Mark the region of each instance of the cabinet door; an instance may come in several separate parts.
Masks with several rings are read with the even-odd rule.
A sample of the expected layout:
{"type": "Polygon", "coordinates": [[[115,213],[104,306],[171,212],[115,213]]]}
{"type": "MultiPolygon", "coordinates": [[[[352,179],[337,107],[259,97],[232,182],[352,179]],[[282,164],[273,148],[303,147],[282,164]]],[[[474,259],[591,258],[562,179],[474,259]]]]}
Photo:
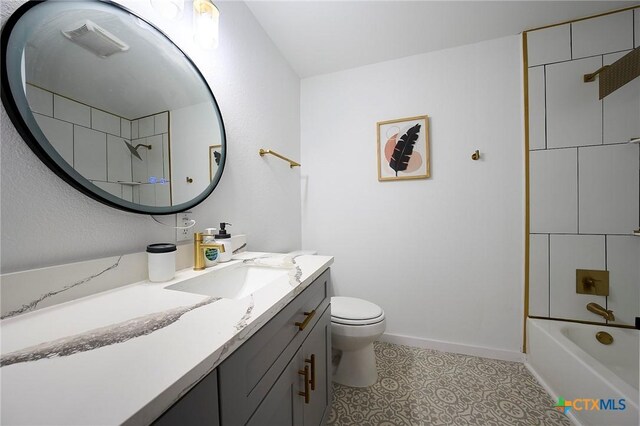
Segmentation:
{"type": "Polygon", "coordinates": [[[330,305],[325,311],[305,341],[301,349],[302,354],[304,358],[304,365],[310,366],[313,384],[309,404],[304,404],[304,426],[317,426],[326,424],[331,402],[331,379],[330,375],[331,369],[330,363],[331,339],[330,305]]]}
{"type": "Polygon", "coordinates": [[[329,270],[327,270],[308,287],[242,345],[218,367],[220,388],[220,401],[221,421],[222,425],[244,425],[264,399],[293,356],[298,352],[303,342],[307,337],[328,305],[329,270]],[[309,318],[305,327],[301,330],[297,324],[304,321],[309,318]],[[312,311],[312,315],[304,314],[312,311]]]}
{"type": "MultiPolygon", "coordinates": [[[[252,416],[246,424],[248,426],[263,426],[267,425],[288,426],[297,426],[302,425],[303,419],[303,412],[304,396],[300,396],[299,392],[304,390],[304,377],[299,374],[299,366],[302,365],[301,352],[298,351],[268,393],[252,416]]],[[[237,409],[242,411],[243,407],[237,407],[237,409]]]]}
{"type": "Polygon", "coordinates": [[[219,426],[218,394],[218,384],[217,369],[209,374],[152,424],[154,426],[219,426]]]}

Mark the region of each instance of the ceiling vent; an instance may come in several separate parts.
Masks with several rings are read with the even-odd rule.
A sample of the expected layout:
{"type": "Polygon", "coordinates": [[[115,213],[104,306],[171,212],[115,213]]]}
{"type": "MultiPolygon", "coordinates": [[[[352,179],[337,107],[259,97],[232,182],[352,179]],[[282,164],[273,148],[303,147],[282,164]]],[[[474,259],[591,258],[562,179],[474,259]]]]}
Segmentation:
{"type": "Polygon", "coordinates": [[[90,20],[85,20],[77,27],[61,32],[65,37],[92,52],[100,57],[105,58],[119,52],[127,51],[129,46],[109,32],[99,26],[90,20]]]}

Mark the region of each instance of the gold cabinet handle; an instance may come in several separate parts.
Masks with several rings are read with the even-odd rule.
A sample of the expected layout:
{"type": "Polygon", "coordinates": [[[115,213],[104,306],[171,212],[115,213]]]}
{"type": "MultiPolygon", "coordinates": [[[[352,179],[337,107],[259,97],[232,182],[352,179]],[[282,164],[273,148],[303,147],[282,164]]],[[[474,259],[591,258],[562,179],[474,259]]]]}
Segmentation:
{"type": "Polygon", "coordinates": [[[304,376],[305,390],[304,392],[300,391],[299,390],[298,395],[303,396],[305,400],[305,404],[309,404],[310,402],[310,392],[309,385],[310,387],[309,370],[309,366],[305,366],[303,370],[299,370],[298,373],[299,374],[304,376]]]}
{"type": "Polygon", "coordinates": [[[309,363],[311,366],[311,377],[310,382],[311,390],[315,390],[316,379],[315,366],[315,354],[311,354],[310,359],[305,359],[305,363],[309,363]]]}
{"type": "Polygon", "coordinates": [[[295,322],[295,325],[299,327],[299,331],[300,331],[304,330],[311,320],[315,314],[316,310],[315,309],[310,312],[303,312],[306,317],[303,322],[295,322]]]}

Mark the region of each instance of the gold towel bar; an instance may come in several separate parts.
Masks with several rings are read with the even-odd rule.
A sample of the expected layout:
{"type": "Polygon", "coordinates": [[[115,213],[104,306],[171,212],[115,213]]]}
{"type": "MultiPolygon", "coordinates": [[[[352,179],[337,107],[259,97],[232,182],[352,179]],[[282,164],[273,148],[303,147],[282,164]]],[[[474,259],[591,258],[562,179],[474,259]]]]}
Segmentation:
{"type": "Polygon", "coordinates": [[[290,168],[293,168],[297,166],[301,166],[302,165],[298,163],[274,151],[267,149],[268,150],[262,149],[259,150],[259,155],[262,156],[269,154],[273,155],[276,157],[288,162],[290,164],[290,168]]]}

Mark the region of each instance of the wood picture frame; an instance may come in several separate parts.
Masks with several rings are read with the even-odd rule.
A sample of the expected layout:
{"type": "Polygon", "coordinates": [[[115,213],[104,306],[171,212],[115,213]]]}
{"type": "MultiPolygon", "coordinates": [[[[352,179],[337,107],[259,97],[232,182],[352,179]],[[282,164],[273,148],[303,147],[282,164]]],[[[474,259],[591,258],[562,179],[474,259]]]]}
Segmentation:
{"type": "Polygon", "coordinates": [[[221,159],[221,149],[222,145],[210,145],[209,148],[209,161],[210,181],[212,181],[218,170],[221,159]]]}
{"type": "Polygon", "coordinates": [[[429,115],[411,117],[377,122],[377,149],[378,181],[388,181],[414,179],[425,179],[430,177],[430,154],[429,131],[429,115]]]}

